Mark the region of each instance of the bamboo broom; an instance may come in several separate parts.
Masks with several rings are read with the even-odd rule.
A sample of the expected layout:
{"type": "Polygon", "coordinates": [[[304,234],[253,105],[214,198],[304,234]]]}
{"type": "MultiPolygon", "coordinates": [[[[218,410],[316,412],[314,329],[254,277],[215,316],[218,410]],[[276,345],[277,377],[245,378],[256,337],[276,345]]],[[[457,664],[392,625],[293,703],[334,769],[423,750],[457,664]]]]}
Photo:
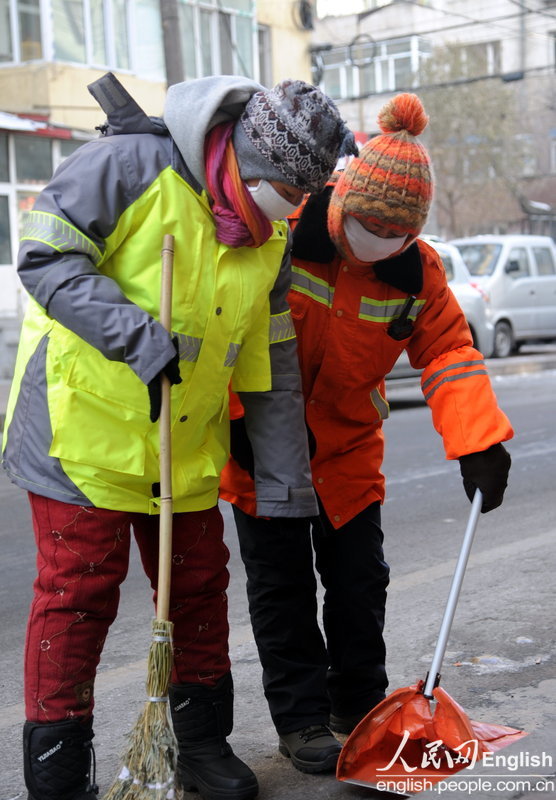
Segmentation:
{"type": "MultiPolygon", "coordinates": [[[[173,661],[172,639],[173,625],[169,618],[173,506],[172,501],[170,381],[163,374],[161,388],[162,394],[160,418],[160,489],[161,495],[159,533],[159,558],[156,615],[152,627],[152,638],[148,658],[146,690],[148,699],[134,728],[129,735],[128,747],[123,759],[124,766],[105,796],[105,800],[172,800],[175,796],[175,756],[177,745],[168,713],[168,690],[173,661]]],[[[172,286],[174,242],[173,235],[164,235],[162,254],[162,275],[160,313],[161,324],[171,333],[172,286]]]]}

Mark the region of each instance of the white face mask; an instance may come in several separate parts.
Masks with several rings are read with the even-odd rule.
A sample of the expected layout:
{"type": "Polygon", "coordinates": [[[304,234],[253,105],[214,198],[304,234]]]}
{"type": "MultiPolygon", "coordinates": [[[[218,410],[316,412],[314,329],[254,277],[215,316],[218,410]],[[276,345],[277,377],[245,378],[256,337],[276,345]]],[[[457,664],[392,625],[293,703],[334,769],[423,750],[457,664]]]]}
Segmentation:
{"type": "Polygon", "coordinates": [[[254,201],[265,216],[272,221],[284,218],[296,211],[298,206],[291,203],[279,194],[268,181],[261,179],[256,186],[246,185],[254,201]]]}
{"type": "Polygon", "coordinates": [[[407,236],[396,237],[392,238],[383,238],[365,229],[357,219],[351,215],[346,215],[344,219],[344,231],[349,244],[350,248],[357,259],[363,262],[368,263],[379,261],[391,255],[401,248],[407,239],[407,236]]]}

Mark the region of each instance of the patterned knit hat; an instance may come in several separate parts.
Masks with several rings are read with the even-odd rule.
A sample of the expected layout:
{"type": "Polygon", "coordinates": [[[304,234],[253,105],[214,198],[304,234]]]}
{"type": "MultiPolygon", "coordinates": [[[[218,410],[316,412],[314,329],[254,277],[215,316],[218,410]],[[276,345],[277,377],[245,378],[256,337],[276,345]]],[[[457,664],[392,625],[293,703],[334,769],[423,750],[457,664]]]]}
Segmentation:
{"type": "Polygon", "coordinates": [[[353,257],[348,245],[343,226],[343,215],[349,214],[386,227],[396,236],[408,235],[405,248],[417,237],[425,224],[432,199],[433,183],[431,163],[427,151],[415,138],[425,129],[428,119],[420,99],[416,95],[405,93],[397,96],[388,102],[379,113],[378,122],[383,133],[368,141],[339,177],[331,197],[328,214],[328,229],[337,248],[344,257],[353,257]]]}
{"type": "Polygon", "coordinates": [[[234,129],[233,142],[242,180],[261,178],[280,181],[294,186],[306,192],[318,192],[324,187],[340,156],[358,152],[353,135],[342,120],[334,103],[317,88],[299,80],[287,79],[270,90],[254,92],[234,129]]]}

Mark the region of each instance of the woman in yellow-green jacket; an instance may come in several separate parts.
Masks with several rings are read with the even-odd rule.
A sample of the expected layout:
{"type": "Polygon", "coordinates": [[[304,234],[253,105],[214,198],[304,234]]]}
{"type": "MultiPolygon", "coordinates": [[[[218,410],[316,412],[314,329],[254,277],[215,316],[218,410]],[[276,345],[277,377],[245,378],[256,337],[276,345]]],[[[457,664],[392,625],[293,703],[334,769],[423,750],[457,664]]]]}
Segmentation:
{"type": "Polygon", "coordinates": [[[30,296],[5,425],[3,463],[12,481],[29,492],[39,556],[25,652],[25,777],[30,800],[94,798],[96,791],[89,767],[95,673],[109,625],[116,618],[119,590],[128,566],[131,528],[138,542],[145,571],[157,590],[158,432],[161,375],[172,383],[172,418],[174,518],[171,611],[175,654],[170,697],[182,781],[200,789],[204,799],[247,800],[257,794],[257,778],[224,741],[232,727],[232,683],[227,645],[227,553],[217,501],[219,477],[229,453],[228,385],[241,395],[257,459],[258,512],[265,516],[307,517],[317,510],[310,475],[294,333],[286,300],[289,283],[289,234],[283,218],[297,207],[305,192],[323,188],[340,154],[355,146],[334,105],[319,90],[300,81],[284,81],[270,91],[243,77],[215,77],[177,84],[169,89],[163,119],[147,117],[111,74],[88,87],[108,114],[101,138],[82,147],[62,165],[38,199],[24,226],[18,272],[30,296]],[[166,232],[175,235],[174,289],[171,333],[159,323],[161,245],[166,232]]]}

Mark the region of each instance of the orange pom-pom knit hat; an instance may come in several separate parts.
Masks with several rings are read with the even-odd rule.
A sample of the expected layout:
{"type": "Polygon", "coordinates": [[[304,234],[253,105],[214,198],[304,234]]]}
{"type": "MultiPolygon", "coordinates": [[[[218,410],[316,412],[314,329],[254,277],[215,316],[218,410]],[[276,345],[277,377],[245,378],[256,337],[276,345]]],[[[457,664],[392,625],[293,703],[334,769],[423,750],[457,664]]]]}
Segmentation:
{"type": "Polygon", "coordinates": [[[425,224],[432,200],[433,184],[431,163],[426,149],[416,139],[429,122],[420,99],[414,94],[404,93],[395,97],[386,104],[379,113],[378,122],[383,133],[374,137],[363,146],[359,154],[347,166],[344,172],[340,174],[331,197],[328,214],[328,230],[337,248],[343,256],[356,261],[350,249],[344,232],[343,219],[345,214],[351,214],[358,218],[387,228],[397,236],[408,235],[405,248],[417,237],[425,224]]]}

